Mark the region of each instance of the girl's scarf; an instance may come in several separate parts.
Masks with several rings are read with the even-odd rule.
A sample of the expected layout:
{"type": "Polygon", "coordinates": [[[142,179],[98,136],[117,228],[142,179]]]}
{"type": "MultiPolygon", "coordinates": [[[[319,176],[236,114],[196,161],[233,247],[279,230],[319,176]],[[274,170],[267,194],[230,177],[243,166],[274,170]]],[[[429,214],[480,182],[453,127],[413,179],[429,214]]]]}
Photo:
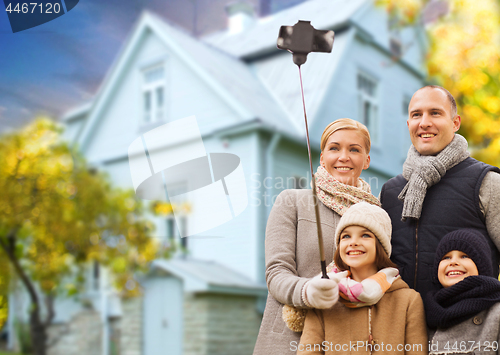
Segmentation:
{"type": "Polygon", "coordinates": [[[500,302],[500,283],[496,278],[480,275],[478,276],[470,276],[452,286],[433,292],[429,292],[426,297],[425,307],[427,323],[430,328],[447,328],[460,323],[493,306],[495,303],[500,302]]]}
{"type": "Polygon", "coordinates": [[[428,188],[438,183],[447,171],[467,158],[469,154],[467,151],[468,145],[466,139],[459,134],[455,134],[454,140],[439,153],[435,156],[424,156],[419,153],[412,144],[409,150],[406,161],[403,166],[403,177],[408,181],[398,197],[399,200],[404,201],[402,216],[403,223],[408,218],[420,219],[422,205],[428,188]]]}
{"type": "Polygon", "coordinates": [[[371,194],[371,189],[369,184],[360,178],[358,180],[358,186],[356,187],[344,184],[334,178],[323,166],[319,166],[315,175],[317,192],[317,196],[322,203],[337,213],[342,216],[347,209],[354,204],[363,201],[379,206],[380,206],[379,200],[371,194]]]}
{"type": "MultiPolygon", "coordinates": [[[[395,268],[388,267],[380,270],[375,274],[367,278],[360,282],[353,280],[350,276],[350,271],[345,277],[340,279],[338,283],[339,289],[339,301],[349,308],[355,308],[369,306],[376,304],[381,299],[385,293],[391,286],[394,281],[399,277],[399,271],[395,268]]],[[[337,268],[333,265],[332,269],[335,274],[339,272],[337,268]]]]}

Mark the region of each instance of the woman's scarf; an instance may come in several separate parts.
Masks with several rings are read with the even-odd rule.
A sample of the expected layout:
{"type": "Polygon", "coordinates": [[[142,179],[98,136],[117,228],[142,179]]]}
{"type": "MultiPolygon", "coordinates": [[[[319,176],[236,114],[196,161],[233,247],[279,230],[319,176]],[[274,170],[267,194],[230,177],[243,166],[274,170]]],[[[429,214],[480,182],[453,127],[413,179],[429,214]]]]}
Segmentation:
{"type": "MultiPolygon", "coordinates": [[[[360,282],[358,282],[350,278],[350,272],[339,271],[333,262],[327,268],[328,273],[342,274],[336,278],[339,288],[339,301],[349,308],[355,308],[374,305],[379,301],[397,278],[399,278],[399,271],[395,268],[386,268],[382,269],[370,277],[360,282]]],[[[285,304],[282,311],[282,317],[288,328],[295,332],[302,332],[307,311],[307,309],[299,309],[285,304]]]]}
{"type": "Polygon", "coordinates": [[[420,219],[422,205],[428,188],[438,183],[447,171],[467,158],[469,154],[467,151],[468,145],[466,139],[459,134],[455,134],[454,139],[439,153],[435,156],[425,156],[420,154],[413,145],[409,149],[406,161],[403,166],[403,177],[408,181],[398,197],[399,200],[404,201],[403,209],[401,218],[403,222],[408,218],[420,219]]]}
{"type": "Polygon", "coordinates": [[[426,297],[425,307],[427,323],[430,328],[448,328],[464,321],[489,308],[500,301],[500,283],[496,278],[480,275],[478,276],[470,276],[451,286],[434,292],[429,292],[426,297]]]}
{"type": "MultiPolygon", "coordinates": [[[[350,276],[350,272],[348,272],[347,277],[341,278],[338,283],[339,289],[339,301],[349,308],[355,308],[369,306],[376,304],[399,276],[399,271],[395,268],[389,267],[380,270],[375,274],[367,278],[360,282],[353,280],[350,276]]],[[[333,272],[338,273],[339,271],[333,264],[332,268],[333,272]]]]}
{"type": "Polygon", "coordinates": [[[379,206],[380,206],[379,200],[371,194],[371,189],[369,184],[360,178],[358,180],[358,186],[356,187],[342,183],[334,178],[323,166],[319,166],[315,175],[317,195],[320,201],[329,208],[342,216],[347,209],[354,204],[363,201],[379,206]]]}

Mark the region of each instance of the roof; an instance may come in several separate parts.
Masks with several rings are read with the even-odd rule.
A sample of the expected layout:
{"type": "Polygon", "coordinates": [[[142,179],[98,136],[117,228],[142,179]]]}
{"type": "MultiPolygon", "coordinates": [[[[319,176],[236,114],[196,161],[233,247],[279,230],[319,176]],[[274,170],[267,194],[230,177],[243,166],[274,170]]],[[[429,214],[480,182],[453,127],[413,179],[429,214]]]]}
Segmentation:
{"type": "MultiPolygon", "coordinates": [[[[216,93],[231,107],[236,111],[241,121],[250,121],[258,118],[275,127],[279,131],[291,136],[297,136],[297,131],[287,115],[276,103],[268,91],[245,63],[230,55],[210,46],[167,24],[157,16],[145,11],[141,17],[118,58],[108,73],[97,94],[94,102],[75,110],[79,115],[88,112],[85,124],[77,138],[82,148],[86,146],[99,119],[106,116],[101,114],[110,96],[118,85],[121,74],[127,67],[129,61],[140,44],[144,34],[148,31],[155,33],[175,55],[188,66],[216,93]],[[233,80],[236,76],[240,80],[233,80]]],[[[65,114],[65,120],[70,121],[75,118],[70,114],[65,114]]]]}
{"type": "MultiPolygon", "coordinates": [[[[318,113],[332,83],[335,79],[335,75],[340,64],[355,34],[354,28],[335,34],[333,53],[310,53],[306,63],[301,66],[303,84],[309,126],[310,128],[318,117],[318,113]]],[[[274,95],[275,100],[293,123],[295,128],[302,138],[305,134],[304,127],[304,117],[298,69],[293,63],[291,54],[283,51],[280,55],[258,64],[258,70],[260,78],[274,95]]]]}
{"type": "Polygon", "coordinates": [[[264,18],[257,20],[253,26],[240,33],[232,34],[227,31],[221,31],[203,38],[204,41],[224,51],[237,57],[251,57],[272,51],[277,51],[276,46],[276,41],[281,25],[294,25],[299,19],[308,21],[314,19],[311,23],[316,29],[333,29],[345,25],[354,14],[360,9],[363,4],[370,2],[366,0],[309,0],[298,5],[264,18]]]}
{"type": "Polygon", "coordinates": [[[155,260],[152,264],[152,270],[162,270],[172,275],[181,279],[184,283],[184,288],[185,292],[202,293],[206,292],[217,293],[223,293],[247,295],[260,296],[264,296],[268,293],[265,285],[256,283],[245,276],[218,263],[193,259],[176,258],[168,260],[155,260]]]}
{"type": "Polygon", "coordinates": [[[62,120],[67,122],[78,119],[83,118],[92,108],[92,103],[91,101],[82,104],[78,106],[74,107],[65,113],[61,118],[62,120]]]}
{"type": "Polygon", "coordinates": [[[258,118],[273,126],[278,130],[293,135],[298,134],[291,124],[290,119],[282,109],[277,105],[275,100],[250,67],[246,63],[231,55],[200,41],[168,24],[154,14],[149,14],[162,33],[170,38],[184,50],[208,75],[225,89],[232,100],[236,100],[246,110],[242,120],[250,120],[258,118]]]}

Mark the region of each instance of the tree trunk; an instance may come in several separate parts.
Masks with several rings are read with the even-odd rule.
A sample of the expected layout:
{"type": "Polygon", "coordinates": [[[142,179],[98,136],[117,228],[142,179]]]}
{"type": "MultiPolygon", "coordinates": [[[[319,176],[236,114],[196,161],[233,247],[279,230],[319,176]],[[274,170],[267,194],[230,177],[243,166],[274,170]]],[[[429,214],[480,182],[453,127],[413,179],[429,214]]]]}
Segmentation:
{"type": "Polygon", "coordinates": [[[30,313],[30,331],[33,349],[34,355],[46,355],[46,348],[47,340],[46,325],[40,319],[39,309],[34,308],[30,313]]]}
{"type": "Polygon", "coordinates": [[[30,309],[30,332],[34,355],[46,355],[47,336],[46,331],[48,323],[52,320],[53,314],[49,313],[48,322],[45,323],[40,320],[40,305],[39,298],[32,281],[31,281],[26,273],[22,268],[15,254],[15,248],[17,228],[14,228],[6,235],[4,240],[0,236],[0,245],[5,251],[17,274],[26,288],[30,297],[31,302],[30,309]]]}

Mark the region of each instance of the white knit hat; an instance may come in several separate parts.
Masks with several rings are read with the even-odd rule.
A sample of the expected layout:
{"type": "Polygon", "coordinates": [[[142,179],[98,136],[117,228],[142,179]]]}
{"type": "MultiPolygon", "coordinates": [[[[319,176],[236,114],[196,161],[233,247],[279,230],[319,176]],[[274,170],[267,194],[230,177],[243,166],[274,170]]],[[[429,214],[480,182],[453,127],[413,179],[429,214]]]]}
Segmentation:
{"type": "Polygon", "coordinates": [[[390,257],[392,249],[391,244],[392,224],[389,216],[386,211],[379,207],[366,202],[359,202],[348,208],[341,218],[337,227],[335,235],[335,247],[338,248],[341,233],[346,227],[354,225],[364,227],[371,231],[377,238],[388,255],[390,257]]]}

